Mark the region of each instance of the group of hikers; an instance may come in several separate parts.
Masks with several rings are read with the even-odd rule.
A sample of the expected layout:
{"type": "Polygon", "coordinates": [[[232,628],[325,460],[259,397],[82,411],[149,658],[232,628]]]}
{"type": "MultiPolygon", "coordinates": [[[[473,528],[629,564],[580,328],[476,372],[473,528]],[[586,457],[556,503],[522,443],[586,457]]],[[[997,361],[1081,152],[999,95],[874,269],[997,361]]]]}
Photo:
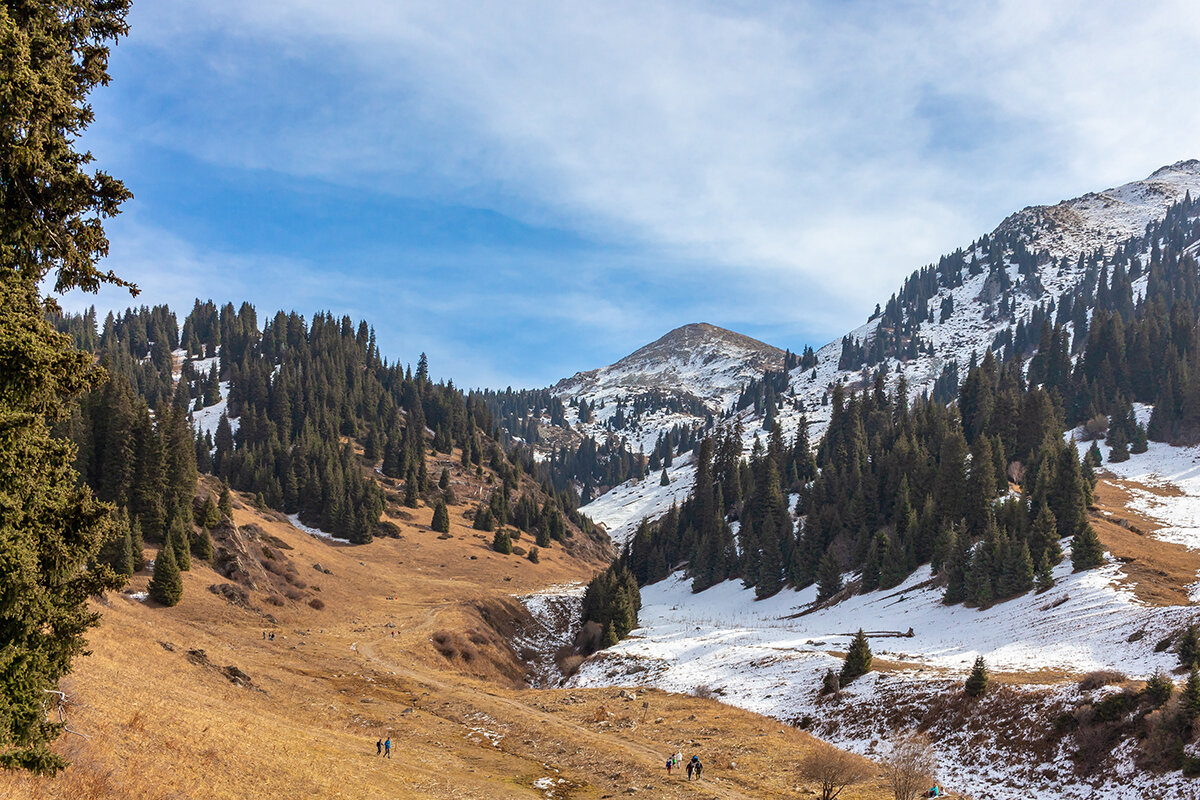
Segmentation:
{"type": "Polygon", "coordinates": [[[386,740],[377,740],[377,755],[385,757],[390,759],[391,756],[392,744],[389,736],[386,740]]]}
{"type": "MultiPolygon", "coordinates": [[[[693,755],[686,765],[687,776],[689,781],[694,778],[698,780],[702,777],[703,766],[697,755],[693,755]]],[[[669,777],[672,774],[673,770],[678,768],[682,758],[681,752],[677,752],[666,760],[666,770],[669,777]]]]}

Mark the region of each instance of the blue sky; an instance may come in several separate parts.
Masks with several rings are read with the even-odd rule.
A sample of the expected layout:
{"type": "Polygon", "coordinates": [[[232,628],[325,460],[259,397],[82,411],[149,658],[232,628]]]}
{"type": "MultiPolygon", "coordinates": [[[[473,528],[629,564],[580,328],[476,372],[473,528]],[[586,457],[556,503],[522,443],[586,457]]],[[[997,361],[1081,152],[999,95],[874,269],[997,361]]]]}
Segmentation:
{"type": "MultiPolygon", "coordinates": [[[[1200,114],[1193,55],[1200,50],[1200,17],[1193,3],[801,3],[405,3],[392,0],[135,0],[131,35],[113,53],[113,84],[93,96],[97,120],[85,139],[101,166],[126,181],[136,197],[110,226],[112,268],[142,286],[138,304],[168,302],[185,312],[194,297],[253,302],[264,316],[277,309],[330,310],[372,322],[385,355],[408,362],[425,350],[435,374],[469,386],[537,386],[612,361],[682,323],[708,321],[787,347],[820,346],[855,326],[915,268],[989,230],[1011,211],[1140,178],[1166,163],[1200,156],[1200,114]]],[[[124,308],[129,296],[107,289],[97,297],[69,295],[65,307],[124,308]]]]}

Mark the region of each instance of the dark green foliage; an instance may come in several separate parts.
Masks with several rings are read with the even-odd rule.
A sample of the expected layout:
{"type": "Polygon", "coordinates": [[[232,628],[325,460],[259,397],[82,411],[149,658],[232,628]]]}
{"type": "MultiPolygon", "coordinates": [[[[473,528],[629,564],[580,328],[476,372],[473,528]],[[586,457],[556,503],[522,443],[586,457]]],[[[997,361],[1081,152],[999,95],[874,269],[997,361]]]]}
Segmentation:
{"type": "Polygon", "coordinates": [[[1036,568],[1034,578],[1034,584],[1035,588],[1038,593],[1045,592],[1054,585],[1054,580],[1051,567],[1044,553],[1043,553],[1036,568]]]}
{"type": "Polygon", "coordinates": [[[202,527],[199,533],[193,537],[191,550],[195,557],[203,561],[210,561],[213,556],[213,541],[210,533],[208,527],[202,527]]]}
{"type": "Polygon", "coordinates": [[[841,684],[838,674],[829,668],[825,673],[822,679],[821,695],[836,695],[840,692],[841,684]]]}
{"type": "Polygon", "coordinates": [[[223,518],[232,519],[232,498],[230,488],[227,481],[223,479],[218,504],[218,509],[223,518]]]}
{"type": "Polygon", "coordinates": [[[870,671],[872,666],[872,655],[867,638],[861,627],[852,640],[849,649],[839,676],[840,686],[845,686],[854,680],[870,671]]]}
{"type": "Polygon", "coordinates": [[[670,480],[668,476],[666,468],[664,467],[661,474],[660,481],[660,486],[666,486],[670,485],[670,480]]]}
{"type": "Polygon", "coordinates": [[[527,558],[532,563],[539,563],[540,557],[539,553],[539,549],[536,545],[529,550],[527,558]]]}
{"type": "Polygon", "coordinates": [[[198,521],[199,525],[210,530],[218,526],[221,520],[221,513],[210,495],[205,497],[198,521]]]}
{"type": "Polygon", "coordinates": [[[1189,669],[1194,665],[1200,662],[1200,637],[1196,623],[1192,622],[1184,628],[1176,643],[1176,650],[1180,667],[1184,669],[1189,669]]]}
{"type": "Polygon", "coordinates": [[[476,510],[473,522],[473,528],[476,530],[490,532],[495,529],[495,525],[490,508],[484,505],[480,505],[476,510]]]}
{"type": "Polygon", "coordinates": [[[822,559],[817,575],[818,587],[817,601],[822,601],[832,597],[842,590],[843,586],[841,567],[831,552],[827,551],[822,559]]]}
{"type": "Polygon", "coordinates": [[[1101,466],[1102,462],[1102,455],[1097,442],[1093,441],[1085,457],[1086,460],[1093,468],[1101,466]]]}
{"type": "Polygon", "coordinates": [[[636,579],[625,567],[616,564],[595,576],[586,588],[582,602],[581,617],[583,623],[594,622],[602,626],[603,634],[602,642],[604,647],[611,646],[637,626],[637,615],[642,604],[636,579]]]}
{"type": "Polygon", "coordinates": [[[492,549],[496,552],[506,555],[511,555],[513,551],[512,540],[507,530],[501,528],[496,531],[493,538],[492,549]]]}
{"type": "Polygon", "coordinates": [[[964,690],[967,695],[973,697],[979,697],[986,693],[990,679],[986,664],[982,656],[978,656],[975,662],[972,670],[965,683],[964,690]]]}
{"type": "Polygon", "coordinates": [[[448,533],[450,528],[450,520],[446,504],[443,501],[439,500],[434,510],[432,518],[431,527],[435,532],[448,533]]]}
{"type": "Polygon", "coordinates": [[[152,577],[148,587],[149,597],[164,606],[174,606],[181,600],[183,590],[181,574],[175,556],[175,547],[171,544],[165,544],[156,558],[152,577]]]}
{"type": "Polygon", "coordinates": [[[1104,563],[1104,552],[1103,547],[1091,525],[1085,522],[1083,526],[1072,540],[1072,563],[1075,571],[1080,571],[1098,567],[1104,563]]]}
{"type": "Polygon", "coordinates": [[[1144,691],[1147,697],[1151,699],[1155,707],[1161,707],[1170,699],[1175,687],[1173,681],[1157,669],[1147,680],[1144,691]]]}
{"type": "Polygon", "coordinates": [[[1181,710],[1188,722],[1194,722],[1200,715],[1200,668],[1193,662],[1181,699],[1181,710]]]}
{"type": "Polygon", "coordinates": [[[448,468],[443,468],[438,481],[438,487],[443,490],[449,489],[450,484],[450,476],[448,468]]]}

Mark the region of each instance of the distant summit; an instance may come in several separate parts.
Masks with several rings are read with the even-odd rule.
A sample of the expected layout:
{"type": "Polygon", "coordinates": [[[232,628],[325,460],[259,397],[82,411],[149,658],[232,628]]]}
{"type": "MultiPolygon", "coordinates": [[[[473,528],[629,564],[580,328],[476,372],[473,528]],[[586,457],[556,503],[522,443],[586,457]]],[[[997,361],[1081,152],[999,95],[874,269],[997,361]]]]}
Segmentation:
{"type": "Polygon", "coordinates": [[[691,323],[677,328],[609,366],[576,374],[553,387],[554,393],[561,396],[588,396],[589,402],[604,401],[623,395],[632,396],[651,391],[691,396],[718,412],[749,380],[760,378],[766,370],[783,370],[785,357],[784,351],[748,336],[706,323],[691,323]]]}

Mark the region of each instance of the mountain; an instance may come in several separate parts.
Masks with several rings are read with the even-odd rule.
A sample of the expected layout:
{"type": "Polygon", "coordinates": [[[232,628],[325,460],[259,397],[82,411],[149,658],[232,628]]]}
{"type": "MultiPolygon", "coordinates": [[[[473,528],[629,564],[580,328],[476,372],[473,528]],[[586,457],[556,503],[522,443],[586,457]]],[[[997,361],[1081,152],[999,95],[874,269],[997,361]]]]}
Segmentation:
{"type": "Polygon", "coordinates": [[[552,390],[559,395],[601,401],[651,391],[698,400],[714,411],[720,411],[748,381],[761,377],[765,371],[783,369],[785,352],[753,338],[706,323],[693,323],[678,328],[607,367],[579,373],[558,383],[552,390]]]}
{"type": "MultiPolygon", "coordinates": [[[[834,385],[861,391],[881,372],[889,389],[903,378],[912,396],[928,393],[950,400],[969,364],[992,350],[998,359],[1029,358],[1037,352],[1043,326],[1061,323],[1075,353],[1079,353],[1094,308],[1107,302],[1097,285],[1120,265],[1131,283],[1134,303],[1146,294],[1148,270],[1162,241],[1173,236],[1181,249],[1196,249],[1200,237],[1191,234],[1186,216],[1163,223],[1173,206],[1200,195],[1200,160],[1186,160],[1160,168],[1147,178],[1049,206],[1031,206],[1009,216],[991,232],[913,272],[862,326],[831,342],[780,378],[765,382],[739,336],[723,331],[719,337],[701,337],[710,364],[736,363],[709,375],[701,369],[703,359],[687,361],[671,343],[694,341],[700,334],[684,335],[677,330],[610,367],[578,374],[553,388],[563,398],[607,401],[646,394],[634,414],[626,409],[618,420],[610,404],[587,426],[568,418],[574,430],[585,435],[624,436],[632,450],[648,450],[669,430],[685,426],[707,426],[716,415],[740,420],[747,450],[762,432],[769,405],[787,440],[794,438],[802,418],[809,426],[809,438],[815,442],[828,424],[829,401],[834,385]],[[707,398],[703,408],[678,404],[681,397],[707,398]],[[757,379],[753,397],[740,397],[737,389],[757,379]],[[669,402],[655,402],[647,390],[650,386],[669,402]],[[1148,237],[1148,226],[1162,228],[1148,237]]],[[[613,497],[589,509],[619,542],[642,516],[656,517],[668,508],[675,494],[627,481],[612,519],[613,497]]],[[[756,353],[779,351],[759,343],[756,353]]]]}

